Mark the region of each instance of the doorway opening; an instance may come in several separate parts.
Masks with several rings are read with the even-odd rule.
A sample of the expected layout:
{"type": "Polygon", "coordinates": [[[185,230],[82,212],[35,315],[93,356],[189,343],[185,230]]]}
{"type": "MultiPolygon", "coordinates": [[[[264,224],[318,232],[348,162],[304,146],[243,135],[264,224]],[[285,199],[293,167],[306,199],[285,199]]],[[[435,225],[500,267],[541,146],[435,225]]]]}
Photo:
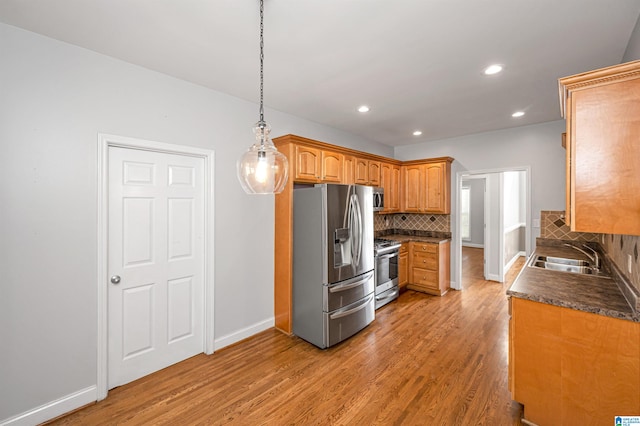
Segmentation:
{"type": "Polygon", "coordinates": [[[531,235],[530,166],[497,169],[457,172],[455,192],[456,205],[452,238],[452,288],[463,289],[465,280],[470,279],[481,279],[505,283],[505,276],[512,266],[520,257],[529,255],[531,250],[531,235]],[[470,263],[469,268],[462,267],[465,260],[470,263]]]}

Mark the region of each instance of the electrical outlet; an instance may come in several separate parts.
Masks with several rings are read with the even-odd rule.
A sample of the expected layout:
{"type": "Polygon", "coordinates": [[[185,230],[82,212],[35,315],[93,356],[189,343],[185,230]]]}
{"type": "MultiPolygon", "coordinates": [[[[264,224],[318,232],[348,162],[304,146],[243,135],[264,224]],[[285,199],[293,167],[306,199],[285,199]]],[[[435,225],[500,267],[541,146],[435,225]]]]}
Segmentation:
{"type": "Polygon", "coordinates": [[[627,269],[629,274],[633,273],[632,272],[632,256],[633,255],[629,254],[627,256],[627,269]]]}

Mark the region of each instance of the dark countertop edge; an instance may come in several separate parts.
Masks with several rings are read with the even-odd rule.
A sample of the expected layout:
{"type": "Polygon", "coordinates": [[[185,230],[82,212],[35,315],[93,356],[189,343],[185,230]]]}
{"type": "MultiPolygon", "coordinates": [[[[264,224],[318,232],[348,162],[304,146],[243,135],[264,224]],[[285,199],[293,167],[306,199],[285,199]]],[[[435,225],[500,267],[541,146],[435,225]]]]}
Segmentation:
{"type": "Polygon", "coordinates": [[[412,235],[394,234],[386,235],[382,238],[398,241],[402,243],[411,242],[422,242],[436,244],[442,244],[448,241],[451,241],[451,238],[434,237],[420,236],[412,235]]]}

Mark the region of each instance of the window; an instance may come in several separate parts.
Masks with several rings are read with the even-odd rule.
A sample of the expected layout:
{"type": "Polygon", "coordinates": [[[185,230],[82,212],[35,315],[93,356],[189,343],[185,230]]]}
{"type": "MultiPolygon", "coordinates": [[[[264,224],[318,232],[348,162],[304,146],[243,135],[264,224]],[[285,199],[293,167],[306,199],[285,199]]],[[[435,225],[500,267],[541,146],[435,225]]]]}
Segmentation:
{"type": "Polygon", "coordinates": [[[462,187],[461,190],[461,236],[462,240],[470,240],[470,187],[462,187]]]}

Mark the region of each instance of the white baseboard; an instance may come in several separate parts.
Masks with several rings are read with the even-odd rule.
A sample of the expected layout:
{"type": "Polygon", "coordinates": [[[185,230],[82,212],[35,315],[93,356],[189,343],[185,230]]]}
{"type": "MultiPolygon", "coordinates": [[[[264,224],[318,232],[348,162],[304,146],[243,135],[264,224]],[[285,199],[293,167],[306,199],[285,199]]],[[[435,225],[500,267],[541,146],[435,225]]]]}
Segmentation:
{"type": "Polygon", "coordinates": [[[509,271],[517,259],[522,256],[522,257],[526,256],[526,253],[524,251],[520,251],[522,252],[519,252],[505,265],[504,270],[505,274],[509,271]]]}
{"type": "Polygon", "coordinates": [[[252,336],[258,333],[273,327],[275,326],[275,320],[273,316],[271,318],[261,322],[255,324],[235,332],[219,338],[215,340],[215,351],[252,336]]]}
{"type": "Polygon", "coordinates": [[[484,244],[480,244],[467,242],[462,242],[462,246],[464,247],[479,248],[484,248],[484,244]]]}
{"type": "Polygon", "coordinates": [[[499,282],[503,282],[500,280],[500,276],[497,274],[488,274],[487,279],[487,280],[499,282]]]}
{"type": "Polygon", "coordinates": [[[97,400],[97,389],[95,385],[86,388],[33,409],[10,418],[0,421],[0,426],[31,426],[39,424],[74,410],[97,400]]]}

